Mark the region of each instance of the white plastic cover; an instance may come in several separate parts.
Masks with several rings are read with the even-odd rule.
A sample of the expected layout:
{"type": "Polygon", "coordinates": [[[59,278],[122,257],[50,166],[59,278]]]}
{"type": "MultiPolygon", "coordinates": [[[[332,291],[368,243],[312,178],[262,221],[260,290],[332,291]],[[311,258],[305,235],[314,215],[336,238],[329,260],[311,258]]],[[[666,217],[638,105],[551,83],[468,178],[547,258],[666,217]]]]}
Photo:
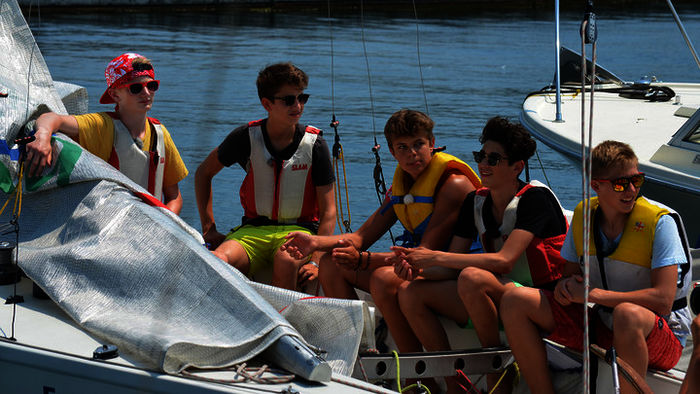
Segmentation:
{"type": "MultiPolygon", "coordinates": [[[[325,356],[336,373],[350,375],[368,318],[367,308],[363,302],[312,298],[299,294],[249,282],[245,277],[207,251],[199,234],[172,212],[143,203],[133,192],[147,193],[123,175],[61,134],[54,136],[56,163],[39,177],[24,179],[20,225],[19,265],[75,321],[105,342],[118,345],[121,351],[143,360],[144,366],[175,373],[189,366],[204,368],[228,366],[254,357],[283,335],[303,336],[307,343],[326,352],[325,356]]],[[[19,174],[15,138],[26,121],[47,110],[65,114],[66,109],[59,96],[43,59],[15,0],[0,1],[0,67],[0,92],[9,96],[0,100],[0,189],[10,198],[16,186],[19,174]]],[[[63,95],[76,102],[69,106],[79,113],[87,108],[80,98],[84,92],[64,86],[63,95]]],[[[12,216],[12,202],[0,217],[0,224],[8,223],[12,216]]],[[[373,346],[373,337],[366,335],[366,346],[373,346]]]]}

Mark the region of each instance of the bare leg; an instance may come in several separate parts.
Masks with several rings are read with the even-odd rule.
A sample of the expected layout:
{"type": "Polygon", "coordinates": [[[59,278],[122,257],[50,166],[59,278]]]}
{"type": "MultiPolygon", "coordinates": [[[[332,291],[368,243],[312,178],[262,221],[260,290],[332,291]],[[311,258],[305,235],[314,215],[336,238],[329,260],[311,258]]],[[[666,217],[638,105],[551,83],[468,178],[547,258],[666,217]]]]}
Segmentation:
{"type": "MultiPolygon", "coordinates": [[[[409,322],[411,328],[427,351],[433,351],[450,350],[450,345],[445,331],[439,320],[438,315],[446,316],[460,324],[466,324],[468,318],[466,310],[457,296],[457,280],[442,281],[422,280],[415,280],[399,288],[399,303],[403,314],[409,322]]],[[[453,392],[462,392],[455,378],[446,377],[446,381],[448,393],[453,392]]]]}
{"type": "Polygon", "coordinates": [[[231,239],[226,241],[225,241],[215,249],[212,253],[235,268],[237,269],[245,275],[248,275],[250,268],[250,262],[246,252],[242,245],[236,240],[231,239]]]}
{"type": "Polygon", "coordinates": [[[467,267],[460,273],[458,281],[458,290],[459,296],[468,313],[471,318],[478,337],[483,347],[490,347],[499,346],[501,343],[498,324],[498,306],[505,291],[516,286],[512,282],[508,281],[504,283],[491,272],[482,269],[471,267],[467,267]]]}
{"type": "Polygon", "coordinates": [[[423,346],[428,351],[450,350],[450,345],[446,333],[439,320],[439,315],[446,316],[460,324],[466,324],[468,319],[467,312],[457,296],[457,281],[453,280],[444,281],[416,280],[399,289],[399,299],[400,309],[423,346]]]}
{"type": "MultiPolygon", "coordinates": [[[[493,347],[501,345],[498,323],[498,307],[502,296],[507,289],[516,287],[513,283],[505,280],[505,284],[491,272],[479,268],[468,267],[461,271],[458,280],[458,290],[459,296],[471,319],[480,342],[483,347],[493,347]]],[[[497,384],[501,374],[496,373],[487,375],[487,383],[490,390],[497,384]]],[[[502,383],[498,388],[497,392],[510,392],[510,388],[502,383]]]]}
{"type": "Polygon", "coordinates": [[[398,298],[398,293],[399,287],[408,283],[397,277],[395,274],[392,266],[384,266],[376,269],[372,274],[370,281],[370,291],[375,303],[380,310],[398,347],[400,352],[418,352],[422,351],[422,347],[418,339],[414,334],[400,309],[398,298]]]}
{"type": "Polygon", "coordinates": [[[333,262],[331,253],[325,253],[321,259],[319,273],[319,279],[325,296],[334,298],[349,299],[358,299],[355,287],[369,292],[369,279],[372,272],[364,271],[356,271],[344,269],[333,262]]]}
{"type": "Polygon", "coordinates": [[[554,330],[555,324],[549,302],[539,290],[526,287],[519,287],[512,290],[503,295],[500,307],[500,312],[505,328],[506,333],[511,350],[532,393],[545,394],[555,394],[547,364],[547,358],[543,340],[540,336],[540,329],[549,332],[554,330]]]}
{"type": "MultiPolygon", "coordinates": [[[[615,307],[613,313],[614,340],[613,342],[618,356],[626,361],[640,376],[645,377],[648,365],[648,350],[646,342],[646,338],[651,332],[654,326],[655,314],[648,309],[632,303],[624,302],[615,307]],[[615,335],[618,333],[622,335],[615,335]]],[[[621,393],[631,393],[636,392],[634,388],[625,378],[619,378],[621,393]]]]}
{"type": "Polygon", "coordinates": [[[296,290],[297,284],[297,277],[299,269],[305,262],[305,259],[295,259],[289,255],[289,254],[278,249],[273,258],[273,273],[271,285],[290,290],[296,290]]]}

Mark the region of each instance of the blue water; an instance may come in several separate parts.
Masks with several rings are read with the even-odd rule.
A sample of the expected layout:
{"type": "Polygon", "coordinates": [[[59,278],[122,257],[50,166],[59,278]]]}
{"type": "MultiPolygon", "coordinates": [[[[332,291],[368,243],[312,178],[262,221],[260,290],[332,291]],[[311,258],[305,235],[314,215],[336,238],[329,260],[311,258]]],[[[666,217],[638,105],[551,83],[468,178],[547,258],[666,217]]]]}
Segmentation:
{"type": "MultiPolygon", "coordinates": [[[[200,226],[194,195],[194,171],[207,154],[237,125],[266,116],[257,98],[254,82],[258,71],[269,63],[291,60],[310,75],[309,99],[302,121],[323,128],[330,144],[334,134],[328,126],[333,112],[340,122],[340,133],[347,160],[353,229],[357,228],[377,206],[372,177],[374,158],[371,151],[374,135],[379,140],[385,176],[389,183],[395,166],[381,133],[387,117],[399,108],[425,109],[420,73],[422,69],[429,114],[435,121],[436,142],[473,165],[470,152],[479,148],[477,138],[487,119],[498,114],[516,119],[525,95],[546,85],[553,77],[553,16],[550,11],[459,16],[419,17],[417,25],[411,10],[399,8],[391,16],[350,11],[336,12],[329,21],[326,9],[296,13],[247,13],[224,9],[207,12],[181,12],[161,11],[82,14],[46,13],[29,21],[54,79],[84,85],[90,94],[90,111],[111,110],[97,102],[105,87],[103,71],[108,61],[125,51],[135,51],[152,59],[161,85],[151,114],[167,125],[191,174],[180,185],[184,200],[182,217],[198,230],[200,226]],[[418,33],[422,67],[419,71],[416,28],[418,33]]],[[[651,12],[622,15],[599,14],[598,62],[627,81],[654,74],[659,80],[700,82],[700,73],[668,11],[663,13],[651,12]]],[[[244,173],[238,166],[223,170],[214,180],[214,211],[219,230],[238,225],[242,213],[237,192],[244,173]]],[[[572,209],[580,197],[579,170],[540,142],[539,154],[551,185],[566,208],[572,209]]],[[[579,50],[579,12],[562,15],[561,44],[579,50]]],[[[700,10],[683,13],[679,11],[692,40],[700,45],[700,10]]],[[[546,180],[537,160],[531,160],[532,178],[546,180]]],[[[390,244],[386,237],[374,249],[384,249],[390,244]]]]}

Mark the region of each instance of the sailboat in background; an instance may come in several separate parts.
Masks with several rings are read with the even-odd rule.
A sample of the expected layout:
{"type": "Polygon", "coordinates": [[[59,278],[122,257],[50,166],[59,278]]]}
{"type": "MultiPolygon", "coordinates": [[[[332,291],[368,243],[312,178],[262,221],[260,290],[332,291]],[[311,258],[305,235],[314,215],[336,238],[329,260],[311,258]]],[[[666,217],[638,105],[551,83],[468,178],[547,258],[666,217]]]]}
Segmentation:
{"type": "MultiPolygon", "coordinates": [[[[641,189],[644,195],[673,207],[682,215],[687,230],[690,246],[700,248],[700,131],[700,83],[665,83],[649,80],[634,82],[625,82],[597,64],[597,70],[594,87],[593,134],[592,146],[607,139],[618,140],[629,144],[639,157],[639,170],[645,173],[647,181],[641,189]]],[[[561,121],[557,119],[557,104],[554,85],[528,95],[522,106],[521,122],[540,140],[572,161],[581,165],[581,66],[580,55],[562,47],[561,52],[561,121]]]]}

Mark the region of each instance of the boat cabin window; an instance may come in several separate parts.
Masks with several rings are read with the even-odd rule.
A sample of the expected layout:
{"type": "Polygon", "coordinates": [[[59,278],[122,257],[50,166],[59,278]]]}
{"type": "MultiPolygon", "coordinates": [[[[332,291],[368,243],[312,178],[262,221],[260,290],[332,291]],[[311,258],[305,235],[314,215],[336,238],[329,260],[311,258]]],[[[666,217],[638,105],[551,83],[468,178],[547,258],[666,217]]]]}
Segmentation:
{"type": "Polygon", "coordinates": [[[693,131],[686,136],[687,137],[682,140],[689,142],[700,145],[700,127],[696,127],[693,131]]]}

